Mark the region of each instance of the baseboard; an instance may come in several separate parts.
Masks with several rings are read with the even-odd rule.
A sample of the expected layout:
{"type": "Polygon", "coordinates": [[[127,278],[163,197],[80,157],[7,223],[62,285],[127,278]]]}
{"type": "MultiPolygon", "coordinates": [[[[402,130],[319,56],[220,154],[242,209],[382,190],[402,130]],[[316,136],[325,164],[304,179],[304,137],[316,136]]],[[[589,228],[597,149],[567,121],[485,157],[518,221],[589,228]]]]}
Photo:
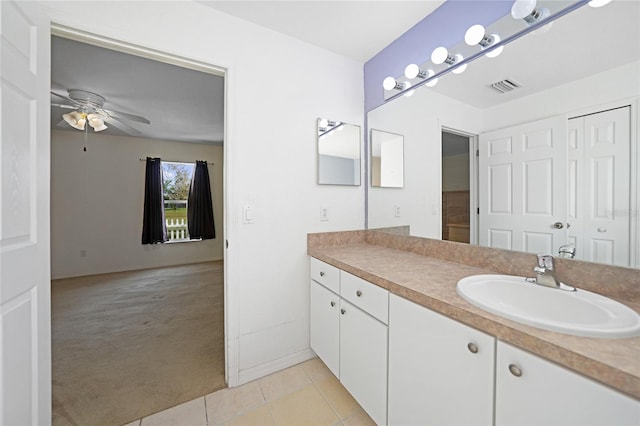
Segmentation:
{"type": "Polygon", "coordinates": [[[309,348],[281,358],[247,369],[239,371],[238,380],[238,386],[263,377],[316,357],[316,354],[309,348]]]}

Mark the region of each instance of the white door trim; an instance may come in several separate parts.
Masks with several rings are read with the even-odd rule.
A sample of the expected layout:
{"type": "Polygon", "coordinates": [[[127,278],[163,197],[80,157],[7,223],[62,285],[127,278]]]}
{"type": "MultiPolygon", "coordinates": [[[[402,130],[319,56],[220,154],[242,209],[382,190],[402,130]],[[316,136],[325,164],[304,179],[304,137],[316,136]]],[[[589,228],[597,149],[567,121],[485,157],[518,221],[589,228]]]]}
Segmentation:
{"type": "Polygon", "coordinates": [[[230,219],[238,216],[233,214],[232,206],[236,204],[232,193],[226,189],[232,187],[233,177],[231,171],[233,167],[232,162],[233,140],[233,134],[228,123],[232,122],[234,110],[233,98],[234,88],[232,67],[213,64],[149,48],[98,34],[88,32],[57,23],[51,21],[51,34],[94,45],[194,70],[224,77],[225,81],[224,104],[224,117],[223,202],[224,206],[223,213],[224,266],[225,364],[225,381],[230,388],[239,385],[238,343],[239,337],[239,296],[237,291],[238,285],[238,260],[232,244],[227,248],[226,244],[236,232],[238,224],[230,219]]]}

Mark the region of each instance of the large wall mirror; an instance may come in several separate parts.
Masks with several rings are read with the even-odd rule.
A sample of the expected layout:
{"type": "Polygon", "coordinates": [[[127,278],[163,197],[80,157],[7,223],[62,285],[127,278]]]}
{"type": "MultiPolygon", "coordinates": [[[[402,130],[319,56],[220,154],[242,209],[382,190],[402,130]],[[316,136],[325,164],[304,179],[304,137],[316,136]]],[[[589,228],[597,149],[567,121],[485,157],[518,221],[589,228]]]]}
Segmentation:
{"type": "Polygon", "coordinates": [[[404,137],[400,135],[380,130],[372,129],[370,134],[371,148],[370,162],[371,182],[371,187],[398,188],[404,187],[404,137]]]}
{"type": "Polygon", "coordinates": [[[345,123],[326,119],[318,118],[317,123],[318,169],[318,183],[325,185],[344,185],[359,186],[361,182],[361,143],[360,126],[345,123]]]}
{"type": "MultiPolygon", "coordinates": [[[[406,178],[403,190],[382,194],[371,191],[368,197],[368,225],[370,229],[409,224],[411,235],[432,238],[446,238],[448,196],[443,180],[448,173],[443,167],[468,167],[469,183],[467,202],[469,239],[471,243],[520,251],[558,254],[567,245],[575,245],[575,259],[640,268],[640,187],[638,129],[640,119],[640,1],[614,1],[600,8],[583,6],[542,28],[510,43],[497,58],[482,58],[470,63],[465,73],[444,75],[435,87],[418,87],[411,97],[401,96],[368,113],[368,126],[404,135],[406,178]],[[444,131],[468,138],[468,163],[464,166],[445,159],[447,138],[444,131]]],[[[507,16],[488,28],[488,33],[497,32],[504,38],[517,26],[527,25],[507,16]]],[[[538,1],[538,6],[558,10],[571,3],[566,1],[538,1]]]]}

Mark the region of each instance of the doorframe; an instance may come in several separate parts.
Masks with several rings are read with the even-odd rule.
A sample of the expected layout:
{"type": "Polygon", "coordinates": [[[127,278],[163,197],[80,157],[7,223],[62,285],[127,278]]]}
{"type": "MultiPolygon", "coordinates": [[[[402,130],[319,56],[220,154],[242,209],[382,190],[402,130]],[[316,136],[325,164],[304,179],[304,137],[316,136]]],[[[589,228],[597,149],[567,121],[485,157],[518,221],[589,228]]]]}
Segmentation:
{"type": "MultiPolygon", "coordinates": [[[[469,232],[470,240],[469,244],[474,245],[478,245],[479,240],[478,235],[478,225],[479,217],[478,213],[479,203],[478,199],[479,195],[479,186],[478,150],[478,136],[477,134],[452,128],[440,123],[439,141],[440,139],[440,149],[442,146],[442,133],[445,132],[469,138],[469,181],[470,199],[469,208],[470,228],[469,232]]],[[[442,193],[442,179],[440,179],[440,184],[441,188],[440,193],[442,193]]],[[[441,163],[442,164],[442,151],[440,151],[441,163]]],[[[442,198],[439,203],[442,205],[442,198]]],[[[441,167],[441,176],[442,174],[442,166],[441,167]]]]}
{"type": "Polygon", "coordinates": [[[235,249],[229,248],[228,242],[234,234],[235,225],[229,222],[232,215],[231,203],[233,196],[227,189],[232,187],[233,176],[230,172],[232,168],[232,132],[229,126],[234,109],[233,98],[230,94],[234,91],[232,66],[219,65],[150,48],[122,40],[115,39],[105,35],[89,32],[52,21],[50,21],[50,34],[97,46],[102,47],[145,58],[194,70],[224,77],[224,98],[223,139],[224,143],[223,156],[223,223],[224,307],[224,343],[225,365],[225,381],[229,387],[239,386],[239,365],[238,361],[239,355],[238,343],[239,325],[239,296],[237,291],[238,285],[238,262],[235,249]]]}

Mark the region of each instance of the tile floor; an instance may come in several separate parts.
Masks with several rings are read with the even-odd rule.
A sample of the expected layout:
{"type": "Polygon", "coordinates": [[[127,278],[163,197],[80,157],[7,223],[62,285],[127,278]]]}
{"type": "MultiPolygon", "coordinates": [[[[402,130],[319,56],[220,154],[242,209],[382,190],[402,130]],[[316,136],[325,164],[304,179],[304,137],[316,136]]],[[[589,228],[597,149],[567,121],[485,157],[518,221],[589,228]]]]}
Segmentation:
{"type": "Polygon", "coordinates": [[[305,362],[239,387],[218,391],[130,423],[125,426],[177,426],[248,425],[264,426],[269,425],[277,426],[284,425],[300,426],[309,425],[343,425],[350,426],[375,424],[322,362],[317,358],[305,362]]]}

